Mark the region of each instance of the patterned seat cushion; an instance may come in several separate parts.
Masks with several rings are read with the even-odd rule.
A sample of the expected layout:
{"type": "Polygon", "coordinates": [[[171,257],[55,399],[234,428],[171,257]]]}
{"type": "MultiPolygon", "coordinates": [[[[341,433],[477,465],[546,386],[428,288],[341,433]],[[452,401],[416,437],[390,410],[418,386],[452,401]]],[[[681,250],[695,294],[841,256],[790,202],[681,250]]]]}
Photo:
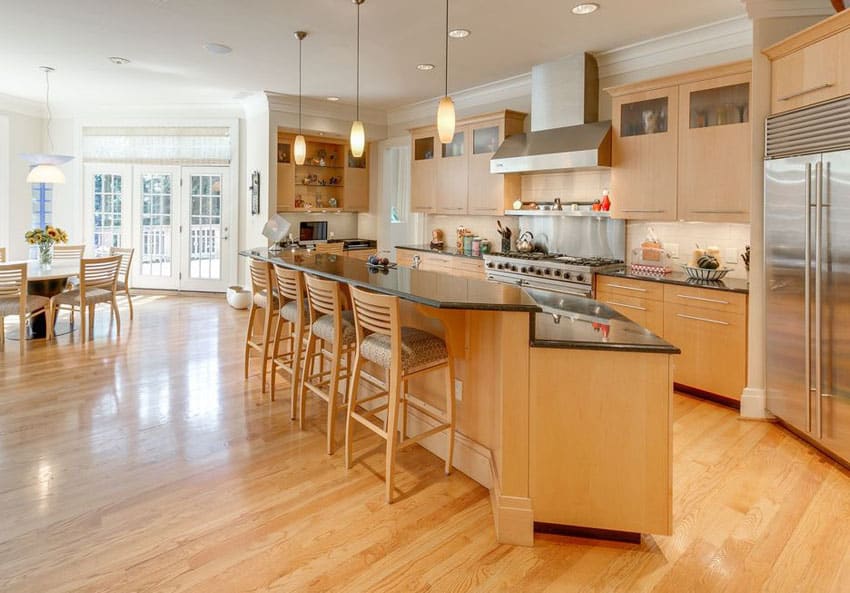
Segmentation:
{"type": "MultiPolygon", "coordinates": [[[[94,304],[98,303],[111,302],[113,295],[111,291],[99,288],[91,288],[86,291],[86,300],[87,304],[94,304]]],[[[54,297],[54,302],[59,305],[79,305],[81,294],[79,289],[73,289],[61,293],[54,297]]]]}
{"type": "MultiPolygon", "coordinates": [[[[297,323],[297,301],[290,301],[283,306],[280,310],[281,317],[286,320],[293,323],[297,323]]],[[[307,307],[306,300],[303,306],[302,323],[306,324],[309,319],[309,313],[307,307]]]]}
{"type": "Polygon", "coordinates": [[[120,280],[118,280],[116,284],[116,288],[121,291],[125,291],[126,289],[126,287],[124,281],[120,280]]]}
{"type": "MultiPolygon", "coordinates": [[[[312,330],[314,335],[333,344],[334,336],[334,321],[332,315],[323,315],[312,324],[312,330]]],[[[345,345],[353,344],[356,340],[356,333],[352,311],[343,311],[341,320],[342,330],[342,344],[345,345]]]]}
{"type": "MultiPolygon", "coordinates": [[[[253,299],[256,306],[263,308],[266,308],[267,304],[267,291],[264,290],[254,295],[253,299]]],[[[277,294],[273,293],[274,302],[273,304],[274,308],[278,308],[278,303],[277,294]]]]}
{"type": "MultiPolygon", "coordinates": [[[[0,316],[11,315],[18,315],[20,300],[18,296],[12,297],[0,297],[0,316]]],[[[46,296],[28,295],[26,302],[26,311],[31,312],[37,309],[45,307],[49,300],[46,296]]]]}
{"type": "MultiPolygon", "coordinates": [[[[425,331],[408,327],[402,327],[401,334],[401,352],[402,366],[404,371],[428,366],[446,359],[448,355],[446,344],[443,340],[425,331]]],[[[391,343],[390,336],[381,334],[371,334],[360,344],[360,353],[364,358],[377,364],[384,368],[389,368],[391,363],[391,343]]]]}

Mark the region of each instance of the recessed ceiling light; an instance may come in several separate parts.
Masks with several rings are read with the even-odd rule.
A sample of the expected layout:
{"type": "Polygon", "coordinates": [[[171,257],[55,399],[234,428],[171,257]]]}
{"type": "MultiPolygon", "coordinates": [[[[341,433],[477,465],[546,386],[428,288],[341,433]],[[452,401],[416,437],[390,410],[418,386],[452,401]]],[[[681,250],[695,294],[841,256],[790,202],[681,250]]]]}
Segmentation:
{"type": "Polygon", "coordinates": [[[455,39],[460,39],[468,37],[471,33],[470,30],[464,29],[454,29],[449,31],[448,36],[455,39]]]}
{"type": "Polygon", "coordinates": [[[574,6],[571,10],[573,14],[580,15],[585,15],[590,14],[594,12],[599,9],[600,5],[596,3],[582,3],[574,6]]]}
{"type": "Polygon", "coordinates": [[[219,43],[209,42],[205,43],[203,47],[210,53],[217,55],[224,55],[228,54],[232,52],[232,47],[219,43]]]}
{"type": "Polygon", "coordinates": [[[130,60],[126,58],[116,56],[112,56],[107,59],[114,64],[118,65],[122,65],[130,63],[130,60]]]}
{"type": "Polygon", "coordinates": [[[421,71],[431,71],[435,68],[434,64],[424,63],[423,64],[419,64],[417,65],[417,69],[421,71]]]}
{"type": "Polygon", "coordinates": [[[326,99],[327,101],[336,102],[340,100],[340,98],[336,96],[328,96],[326,99]]]}

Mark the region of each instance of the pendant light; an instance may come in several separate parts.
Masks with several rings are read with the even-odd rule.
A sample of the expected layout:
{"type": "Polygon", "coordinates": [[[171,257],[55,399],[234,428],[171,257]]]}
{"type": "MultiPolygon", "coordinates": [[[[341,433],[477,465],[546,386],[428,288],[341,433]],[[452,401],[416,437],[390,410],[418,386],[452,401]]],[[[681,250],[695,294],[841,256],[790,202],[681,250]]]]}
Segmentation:
{"type": "Polygon", "coordinates": [[[444,33],[445,39],[445,94],[439,103],[437,115],[437,121],[438,133],[441,143],[446,144],[451,143],[454,136],[456,119],[454,102],[448,94],[448,75],[449,53],[449,0],[446,0],[446,16],[445,23],[446,25],[444,33]]]}
{"type": "Polygon", "coordinates": [[[302,41],[308,34],[303,31],[297,31],[294,34],[299,43],[299,132],[294,141],[293,153],[294,159],[296,165],[303,165],[306,158],[306,142],[302,132],[302,41]]]}
{"type": "MultiPolygon", "coordinates": [[[[20,156],[33,166],[26,178],[26,182],[36,184],[42,183],[65,184],[66,178],[59,166],[72,160],[74,156],[38,153],[36,154],[21,154],[20,156]]],[[[50,87],[49,76],[55,69],[49,66],[41,66],[40,69],[44,72],[46,88],[45,99],[47,115],[47,132],[49,148],[52,152],[53,146],[51,131],[52,114],[50,109],[49,98],[50,87]]]]}
{"type": "Polygon", "coordinates": [[[363,123],[360,119],[359,108],[359,77],[360,55],[360,6],[366,0],[352,0],[353,3],[357,5],[356,46],[356,118],[352,125],[350,135],[350,146],[352,155],[356,158],[362,157],[365,149],[365,131],[363,123]]]}

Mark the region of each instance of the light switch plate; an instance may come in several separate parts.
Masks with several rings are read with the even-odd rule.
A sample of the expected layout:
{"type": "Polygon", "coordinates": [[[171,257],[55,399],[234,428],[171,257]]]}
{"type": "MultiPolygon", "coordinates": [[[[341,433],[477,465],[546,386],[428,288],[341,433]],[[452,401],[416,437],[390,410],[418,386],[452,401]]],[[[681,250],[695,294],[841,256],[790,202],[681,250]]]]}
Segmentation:
{"type": "Polygon", "coordinates": [[[664,247],[671,257],[675,259],[679,259],[679,244],[675,243],[664,243],[664,247]]]}

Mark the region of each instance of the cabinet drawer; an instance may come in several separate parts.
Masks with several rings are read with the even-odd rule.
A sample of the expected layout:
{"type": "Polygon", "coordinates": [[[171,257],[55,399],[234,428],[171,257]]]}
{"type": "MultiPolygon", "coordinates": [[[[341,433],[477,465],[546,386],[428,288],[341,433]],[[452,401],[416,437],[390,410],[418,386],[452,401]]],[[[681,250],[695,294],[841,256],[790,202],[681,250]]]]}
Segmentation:
{"type": "Polygon", "coordinates": [[[658,336],[663,338],[664,306],[663,301],[625,294],[619,294],[605,290],[601,290],[597,294],[596,299],[642,326],[658,336]]]}
{"type": "Polygon", "coordinates": [[[418,253],[412,250],[402,249],[396,249],[396,261],[399,266],[407,267],[411,267],[413,262],[413,257],[418,253]]]}
{"type": "Polygon", "coordinates": [[[666,303],[675,304],[701,309],[741,315],[746,315],[747,309],[747,296],[743,294],[717,290],[675,285],[664,285],[664,299],[666,303]]]}
{"type": "Polygon", "coordinates": [[[603,292],[617,295],[642,297],[646,299],[659,301],[663,301],[663,292],[664,286],[656,282],[604,276],[596,276],[596,288],[597,292],[603,292]]]}
{"type": "Polygon", "coordinates": [[[675,304],[665,303],[664,325],[665,339],[681,349],[681,355],[675,360],[674,381],[678,383],[734,399],[739,399],[745,386],[747,357],[746,316],[718,311],[713,311],[675,304]]]}

